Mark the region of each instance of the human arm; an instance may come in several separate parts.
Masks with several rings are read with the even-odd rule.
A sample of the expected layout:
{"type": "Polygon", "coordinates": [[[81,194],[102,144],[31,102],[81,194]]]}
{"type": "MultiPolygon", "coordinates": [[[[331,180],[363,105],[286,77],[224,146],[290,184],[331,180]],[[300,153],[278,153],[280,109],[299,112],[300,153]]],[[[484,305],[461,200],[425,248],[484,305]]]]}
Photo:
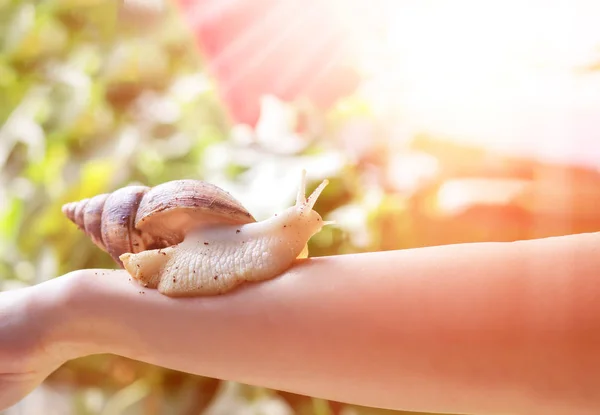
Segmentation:
{"type": "Polygon", "coordinates": [[[463,244],[305,260],[274,280],[246,286],[225,296],[174,300],[138,286],[122,271],[89,270],[77,272],[31,288],[30,294],[42,308],[44,302],[61,305],[43,314],[43,338],[46,352],[60,361],[97,353],[113,353],[161,366],[207,376],[238,381],[330,399],[370,406],[420,411],[490,414],[495,413],[596,413],[600,405],[600,275],[600,234],[586,234],[511,243],[463,244]]]}

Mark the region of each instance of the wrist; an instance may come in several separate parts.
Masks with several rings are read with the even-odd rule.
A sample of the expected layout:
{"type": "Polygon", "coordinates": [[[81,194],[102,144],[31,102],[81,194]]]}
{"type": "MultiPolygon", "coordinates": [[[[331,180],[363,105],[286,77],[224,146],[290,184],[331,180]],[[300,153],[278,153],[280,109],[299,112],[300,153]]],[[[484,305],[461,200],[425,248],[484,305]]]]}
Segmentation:
{"type": "Polygon", "coordinates": [[[70,273],[32,287],[30,298],[32,316],[42,322],[39,326],[40,331],[39,336],[41,345],[49,358],[61,364],[67,361],[92,354],[106,353],[110,352],[110,345],[104,341],[105,334],[96,323],[95,312],[93,308],[96,302],[93,297],[99,295],[98,291],[90,290],[89,281],[93,274],[94,270],[82,270],[70,273]]]}

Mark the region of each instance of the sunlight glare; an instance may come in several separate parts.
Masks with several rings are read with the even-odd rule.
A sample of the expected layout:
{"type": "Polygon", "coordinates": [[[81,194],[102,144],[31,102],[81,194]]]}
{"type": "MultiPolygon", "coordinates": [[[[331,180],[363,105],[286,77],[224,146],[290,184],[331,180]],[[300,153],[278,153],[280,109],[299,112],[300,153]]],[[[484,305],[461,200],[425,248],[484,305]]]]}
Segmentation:
{"type": "MultiPolygon", "coordinates": [[[[600,119],[600,76],[591,73],[581,75],[582,69],[600,60],[600,2],[579,0],[567,1],[527,1],[480,2],[475,0],[445,1],[410,1],[376,0],[368,3],[371,9],[377,4],[378,15],[363,13],[368,5],[356,2],[339,10],[349,22],[354,22],[358,61],[369,80],[363,92],[384,117],[410,123],[412,128],[509,151],[525,146],[536,147],[537,155],[543,157],[560,152],[574,152],[576,157],[587,157],[570,142],[572,135],[583,143],[600,139],[600,130],[594,120],[600,119]],[[366,15],[380,22],[378,33],[363,29],[374,25],[364,23],[366,15]],[[541,141],[548,143],[550,150],[539,149],[541,141]]],[[[600,153],[593,156],[600,161],[600,153]]]]}

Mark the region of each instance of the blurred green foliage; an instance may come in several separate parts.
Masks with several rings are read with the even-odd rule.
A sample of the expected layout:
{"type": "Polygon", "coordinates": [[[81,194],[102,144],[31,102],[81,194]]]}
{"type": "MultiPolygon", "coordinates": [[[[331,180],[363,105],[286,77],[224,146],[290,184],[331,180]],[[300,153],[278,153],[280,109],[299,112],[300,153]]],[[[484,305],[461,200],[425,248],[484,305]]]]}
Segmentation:
{"type": "Polygon", "coordinates": [[[75,246],[85,245],[82,237],[72,226],[66,226],[59,207],[65,202],[107,192],[133,181],[153,184],[182,177],[199,176],[202,151],[212,142],[226,139],[227,124],[218,102],[208,86],[199,85],[205,80],[199,70],[201,63],[188,34],[172,10],[162,15],[160,21],[140,23],[134,13],[127,15],[117,1],[32,1],[28,2],[9,2],[3,5],[2,14],[6,29],[2,31],[1,72],[8,74],[0,85],[0,118],[2,122],[0,158],[4,165],[3,181],[5,185],[1,218],[3,246],[9,251],[2,268],[4,277],[31,283],[34,276],[31,272],[21,273],[25,266],[14,268],[14,263],[35,264],[46,246],[56,258],[55,275],[81,267],[110,265],[107,259],[92,249],[79,249],[72,255],[75,246]],[[167,141],[175,135],[184,143],[178,151],[161,152],[157,143],[167,141]],[[196,91],[172,92],[178,80],[199,86],[196,91]]]}

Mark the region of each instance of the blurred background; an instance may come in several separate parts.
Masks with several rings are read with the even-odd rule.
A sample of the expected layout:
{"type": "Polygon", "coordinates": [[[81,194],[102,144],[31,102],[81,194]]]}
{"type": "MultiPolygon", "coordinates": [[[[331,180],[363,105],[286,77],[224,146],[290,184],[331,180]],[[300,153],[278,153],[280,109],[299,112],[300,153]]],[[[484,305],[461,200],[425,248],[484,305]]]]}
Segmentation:
{"type": "MultiPolygon", "coordinates": [[[[475,1],[297,0],[0,0],[0,289],[7,290],[35,284],[79,268],[114,266],[108,255],[98,249],[61,214],[61,204],[136,183],[153,185],[177,178],[205,179],[231,192],[260,220],[292,204],[301,168],[307,168],[311,188],[326,177],[332,181],[315,208],[328,220],[337,220],[338,226],[325,228],[309,242],[312,257],[476,241],[509,241],[600,230],[600,26],[600,3],[592,0],[479,2],[475,1]]],[[[67,414],[88,415],[149,414],[372,415],[402,413],[358,407],[166,370],[115,356],[94,356],[70,362],[58,370],[35,392],[4,415],[67,414]]]]}

